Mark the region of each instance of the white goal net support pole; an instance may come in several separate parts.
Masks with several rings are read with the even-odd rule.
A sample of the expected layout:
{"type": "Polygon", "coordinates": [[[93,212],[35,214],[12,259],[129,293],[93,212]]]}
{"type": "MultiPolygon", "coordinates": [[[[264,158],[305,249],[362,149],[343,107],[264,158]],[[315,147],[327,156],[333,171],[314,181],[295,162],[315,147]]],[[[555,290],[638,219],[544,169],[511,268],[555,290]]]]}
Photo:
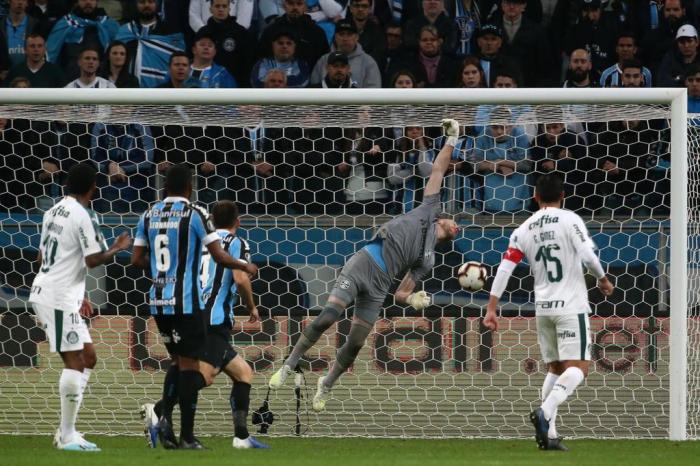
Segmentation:
{"type": "MultiPolygon", "coordinates": [[[[657,329],[653,313],[648,324],[635,319],[636,330],[611,326],[611,331],[630,335],[632,351],[642,351],[631,332],[647,333],[650,342],[659,334],[667,336],[667,345],[650,344],[649,368],[663,365],[647,390],[641,373],[628,374],[641,385],[633,395],[625,395],[625,376],[612,367],[606,375],[594,373],[569,412],[563,413],[566,434],[579,436],[666,437],[675,441],[700,437],[699,364],[696,360],[700,350],[697,308],[689,318],[688,277],[697,264],[688,264],[688,244],[700,223],[688,224],[688,175],[695,169],[688,159],[686,91],[682,89],[408,89],[302,90],[146,89],[0,89],[0,118],[60,122],[155,125],[255,127],[260,121],[277,128],[357,127],[362,134],[367,127],[439,126],[440,118],[453,117],[465,125],[485,124],[478,110],[502,106],[523,110],[520,124],[533,126],[537,137],[539,124],[558,122],[577,124],[591,121],[662,120],[670,123],[671,203],[667,221],[656,221],[659,239],[671,248],[658,246],[659,277],[655,285],[659,301],[669,312],[662,329],[657,329]],[[667,428],[656,421],[668,418],[667,428]]],[[[352,373],[342,377],[324,416],[300,414],[309,435],[447,436],[531,436],[524,416],[536,402],[543,375],[539,365],[533,321],[527,302],[511,303],[512,316],[502,332],[493,338],[489,360],[500,351],[504,359],[478,375],[451,374],[440,364],[410,365],[424,347],[412,347],[410,342],[427,333],[435,334],[447,361],[456,361],[449,331],[437,332],[415,317],[400,312],[382,324],[388,330],[409,326],[399,348],[383,347],[382,352],[405,351],[391,360],[407,370],[402,376],[378,375],[370,369],[377,364],[361,356],[352,373]]],[[[134,355],[120,349],[125,329],[139,320],[139,338],[157,339],[154,328],[137,316],[130,324],[117,316],[100,320],[93,330],[107,352],[97,354],[102,358],[81,418],[86,430],[109,433],[138,432],[137,405],[159,397],[163,371],[146,371],[148,350],[137,363],[124,361],[134,355]]],[[[41,348],[23,368],[13,368],[13,356],[0,371],[0,433],[50,433],[57,418],[56,386],[59,363],[41,348]]],[[[262,217],[247,217],[243,223],[277,253],[298,259],[297,274],[313,275],[306,285],[313,304],[301,306],[319,308],[333,280],[330,255],[311,271],[310,260],[280,251],[286,243],[297,241],[293,228],[305,222],[315,227],[362,226],[367,230],[352,239],[353,248],[333,250],[327,254],[348,257],[386,217],[277,217],[263,208],[262,217]],[[290,228],[281,238],[267,237],[264,229],[268,226],[290,228]]],[[[15,270],[26,259],[22,248],[32,248],[21,228],[38,226],[30,216],[9,216],[3,222],[4,247],[21,251],[7,266],[21,279],[3,287],[6,317],[12,308],[29,309],[22,291],[32,279],[27,269],[15,270]]],[[[458,292],[436,298],[437,304],[476,311],[460,338],[467,353],[487,346],[477,317],[487,295],[465,297],[458,292]]],[[[216,386],[203,392],[199,419],[207,418],[208,433],[229,434],[226,381],[218,381],[216,386]]],[[[501,236],[528,214],[480,217],[467,209],[460,212],[449,209],[483,234],[475,244],[492,244],[494,230],[501,236]]],[[[269,432],[280,435],[292,433],[295,416],[291,392],[276,394],[272,401],[279,420],[269,432]]],[[[289,346],[275,349],[269,362],[265,343],[259,343],[265,370],[255,378],[251,410],[264,396],[266,379],[281,361],[289,346]]],[[[26,329],[26,337],[14,327],[8,330],[14,353],[24,357],[24,339],[35,341],[37,329],[26,329]]],[[[291,334],[290,321],[283,317],[272,322],[265,335],[272,342],[283,329],[291,334]]],[[[452,330],[460,319],[459,310],[452,314],[437,312],[434,322],[452,330]]],[[[492,246],[490,251],[460,251],[471,259],[482,260],[502,252],[492,246]]],[[[128,212],[121,212],[110,225],[134,226],[128,212]]],[[[618,228],[592,218],[592,224],[604,233],[618,228]]],[[[621,226],[616,231],[647,232],[648,226],[621,226]]],[[[527,293],[530,286],[523,277],[516,290],[527,293]]],[[[325,351],[333,351],[335,337],[329,333],[325,351]]],[[[17,328],[27,324],[21,315],[12,319],[17,328]]],[[[619,260],[615,246],[608,244],[608,251],[619,260]]],[[[105,283],[98,276],[88,286],[105,283]]],[[[456,191],[449,178],[446,184],[451,193],[456,191]]],[[[146,298],[132,292],[127,299],[146,298]]],[[[127,308],[144,305],[127,301],[127,308]]],[[[437,280],[449,285],[449,276],[437,280]]],[[[109,296],[109,289],[96,291],[109,296]]]]}

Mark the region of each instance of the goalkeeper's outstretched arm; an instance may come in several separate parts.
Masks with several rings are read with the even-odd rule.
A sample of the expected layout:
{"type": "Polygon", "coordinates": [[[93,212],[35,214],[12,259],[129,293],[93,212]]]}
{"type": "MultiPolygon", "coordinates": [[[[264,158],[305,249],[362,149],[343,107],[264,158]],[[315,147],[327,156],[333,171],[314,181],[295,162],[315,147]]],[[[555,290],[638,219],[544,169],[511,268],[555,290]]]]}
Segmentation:
{"type": "Polygon", "coordinates": [[[446,137],[446,143],[438,154],[433,163],[431,174],[424,190],[424,196],[426,196],[439,193],[441,188],[444,175],[449,166],[453,150],[457,142],[459,134],[459,123],[453,119],[443,119],[442,124],[444,136],[446,137]]]}

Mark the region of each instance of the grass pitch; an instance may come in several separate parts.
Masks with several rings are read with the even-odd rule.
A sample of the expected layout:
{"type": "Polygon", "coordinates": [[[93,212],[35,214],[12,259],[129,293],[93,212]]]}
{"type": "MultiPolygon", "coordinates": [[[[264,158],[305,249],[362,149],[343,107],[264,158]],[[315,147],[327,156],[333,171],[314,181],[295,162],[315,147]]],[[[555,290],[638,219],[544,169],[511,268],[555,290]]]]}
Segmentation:
{"type": "Polygon", "coordinates": [[[201,438],[210,451],[167,451],[160,448],[152,450],[145,447],[145,439],[138,437],[101,437],[87,435],[88,439],[97,443],[104,450],[99,453],[64,452],[53,449],[51,436],[0,436],[0,466],[81,466],[85,465],[114,466],[221,466],[225,465],[266,466],[280,465],[289,466],[396,466],[497,465],[509,466],[552,465],[613,465],[656,466],[695,465],[700,457],[700,442],[672,442],[660,440],[573,440],[566,442],[571,452],[542,452],[537,450],[534,440],[412,440],[382,439],[278,438],[264,439],[272,446],[272,450],[234,450],[228,438],[201,438]]]}

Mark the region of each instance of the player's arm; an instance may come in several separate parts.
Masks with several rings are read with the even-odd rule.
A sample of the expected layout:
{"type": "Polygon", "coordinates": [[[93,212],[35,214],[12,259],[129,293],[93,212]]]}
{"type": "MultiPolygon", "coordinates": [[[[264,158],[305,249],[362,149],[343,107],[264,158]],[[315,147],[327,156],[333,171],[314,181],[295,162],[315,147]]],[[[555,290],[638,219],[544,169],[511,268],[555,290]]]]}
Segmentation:
{"type": "Polygon", "coordinates": [[[498,330],[497,307],[501,297],[514,270],[517,265],[524,256],[522,252],[515,247],[509,246],[500,265],[499,266],[491,288],[489,300],[487,306],[487,311],[483,322],[486,327],[493,331],[498,330]]]}
{"type": "Polygon", "coordinates": [[[251,281],[248,274],[240,270],[234,270],[233,273],[234,280],[237,285],[239,293],[245,302],[250,317],[249,322],[255,322],[259,320],[259,315],[253,295],[251,281]]]}
{"type": "Polygon", "coordinates": [[[92,268],[111,262],[118,253],[128,249],[131,245],[131,236],[126,232],[122,232],[115,240],[112,244],[106,251],[92,254],[85,257],[85,262],[88,268],[92,268]]]}
{"type": "Polygon", "coordinates": [[[236,270],[240,270],[252,276],[256,275],[258,269],[256,265],[251,263],[247,263],[238,259],[235,259],[223,249],[217,236],[216,238],[207,244],[205,244],[213,260],[224,267],[236,270]]]}
{"type": "Polygon", "coordinates": [[[147,245],[148,245],[145,227],[145,213],[140,218],[137,227],[131,259],[131,264],[142,269],[148,269],[150,264],[149,263],[148,250],[147,245]]]}
{"type": "Polygon", "coordinates": [[[394,295],[397,302],[403,304],[408,304],[417,310],[421,310],[430,305],[431,301],[430,297],[426,292],[422,290],[414,293],[413,291],[416,287],[416,283],[410,271],[403,278],[394,295]]]}
{"type": "Polygon", "coordinates": [[[424,196],[427,196],[439,193],[441,188],[444,175],[450,164],[453,150],[457,142],[459,134],[459,123],[453,119],[442,119],[443,132],[446,137],[446,141],[443,147],[438,154],[434,161],[429,179],[424,190],[424,196]]]}

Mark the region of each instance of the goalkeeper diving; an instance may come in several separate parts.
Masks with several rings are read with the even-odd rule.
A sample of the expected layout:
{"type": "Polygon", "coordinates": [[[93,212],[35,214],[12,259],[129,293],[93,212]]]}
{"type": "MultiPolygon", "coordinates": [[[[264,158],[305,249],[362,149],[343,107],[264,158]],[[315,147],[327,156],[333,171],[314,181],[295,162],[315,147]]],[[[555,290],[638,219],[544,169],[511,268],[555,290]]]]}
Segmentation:
{"type": "Polygon", "coordinates": [[[450,242],[458,236],[459,228],[454,220],[439,217],[441,209],[440,196],[441,185],[459,135],[459,123],[453,119],[443,119],[442,125],[446,143],[434,160],[431,173],[424,190],[423,203],[412,211],[398,216],[381,226],[370,242],[352,256],[343,267],[332,289],[325,307],[316,319],[307,326],[284,364],[269,380],[270,389],[280,388],[296,367],[300,359],[319,339],[323,333],[344,315],[346,308],[354,303],[355,309],[350,331],[345,344],[339,349],[334,363],[326,376],[319,378],[312,406],[315,411],[323,411],[332,388],[338,379],[353,363],[378,318],[387,293],[395,277],[405,274],[394,295],[397,303],[407,304],[420,311],[430,305],[432,298],[424,291],[414,291],[419,280],[431,271],[435,263],[435,245],[439,242],[450,242]]]}

